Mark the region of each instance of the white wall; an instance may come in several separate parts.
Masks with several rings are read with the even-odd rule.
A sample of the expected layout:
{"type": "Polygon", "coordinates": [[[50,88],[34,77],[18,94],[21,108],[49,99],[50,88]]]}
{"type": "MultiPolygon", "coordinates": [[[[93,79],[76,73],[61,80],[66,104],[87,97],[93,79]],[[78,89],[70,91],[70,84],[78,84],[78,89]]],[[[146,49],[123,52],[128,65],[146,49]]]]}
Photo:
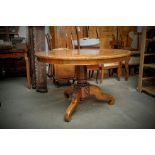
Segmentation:
{"type": "Polygon", "coordinates": [[[20,26],[19,29],[19,36],[22,37],[26,38],[27,31],[27,27],[25,26],[20,26]]]}

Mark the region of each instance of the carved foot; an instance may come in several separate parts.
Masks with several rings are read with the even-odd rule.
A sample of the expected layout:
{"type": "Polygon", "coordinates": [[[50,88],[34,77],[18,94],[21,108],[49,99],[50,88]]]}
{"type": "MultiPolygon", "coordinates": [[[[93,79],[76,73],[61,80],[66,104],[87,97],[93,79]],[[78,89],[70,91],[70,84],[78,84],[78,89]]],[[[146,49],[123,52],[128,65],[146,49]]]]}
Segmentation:
{"type": "Polygon", "coordinates": [[[73,93],[73,86],[69,86],[71,87],[66,88],[64,92],[65,97],[69,98],[73,93]]]}
{"type": "Polygon", "coordinates": [[[74,94],[71,102],[65,113],[64,118],[64,119],[66,122],[70,122],[71,120],[71,116],[74,111],[75,110],[77,106],[81,96],[80,93],[76,93],[78,94],[74,94]]]}
{"type": "Polygon", "coordinates": [[[91,95],[95,96],[97,100],[104,101],[106,101],[111,105],[115,104],[115,100],[114,97],[106,93],[102,92],[100,88],[94,85],[91,85],[90,88],[90,95],[91,95]]]}

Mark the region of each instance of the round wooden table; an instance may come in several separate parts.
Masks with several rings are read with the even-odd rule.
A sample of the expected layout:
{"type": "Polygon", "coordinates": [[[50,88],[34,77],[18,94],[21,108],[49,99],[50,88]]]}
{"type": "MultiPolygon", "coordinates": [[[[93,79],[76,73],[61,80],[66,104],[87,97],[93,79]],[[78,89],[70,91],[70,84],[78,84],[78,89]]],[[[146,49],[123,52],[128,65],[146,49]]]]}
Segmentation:
{"type": "Polygon", "coordinates": [[[64,96],[68,97],[72,96],[72,100],[65,113],[64,117],[65,121],[69,122],[71,120],[71,116],[73,112],[77,106],[80,100],[84,100],[90,96],[95,96],[97,100],[103,101],[107,101],[110,105],[114,105],[115,101],[114,97],[102,91],[101,90],[98,86],[89,84],[87,81],[87,65],[94,65],[108,63],[117,62],[122,63],[120,62],[125,61],[126,77],[127,79],[128,75],[128,64],[130,57],[130,51],[126,50],[116,49],[85,49],[77,50],[73,49],[75,50],[65,50],[49,51],[48,53],[42,52],[36,52],[35,56],[37,57],[37,60],[45,63],[54,64],[62,64],[75,65],[76,77],[77,83],[69,87],[64,91],[64,96]]]}

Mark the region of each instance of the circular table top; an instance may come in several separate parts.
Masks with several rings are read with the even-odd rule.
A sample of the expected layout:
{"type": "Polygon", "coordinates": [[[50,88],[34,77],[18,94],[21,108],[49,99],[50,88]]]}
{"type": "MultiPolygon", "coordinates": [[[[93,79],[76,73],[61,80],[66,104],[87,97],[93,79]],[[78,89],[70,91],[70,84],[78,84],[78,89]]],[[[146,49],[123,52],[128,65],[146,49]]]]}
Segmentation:
{"type": "Polygon", "coordinates": [[[36,52],[35,55],[39,61],[47,63],[56,64],[64,64],[83,65],[88,65],[106,63],[117,62],[122,61],[129,57],[130,57],[130,51],[126,50],[118,49],[79,49],[81,50],[73,49],[74,50],[68,49],[57,49],[59,50],[54,50],[47,52],[49,53],[43,52],[36,52]]]}

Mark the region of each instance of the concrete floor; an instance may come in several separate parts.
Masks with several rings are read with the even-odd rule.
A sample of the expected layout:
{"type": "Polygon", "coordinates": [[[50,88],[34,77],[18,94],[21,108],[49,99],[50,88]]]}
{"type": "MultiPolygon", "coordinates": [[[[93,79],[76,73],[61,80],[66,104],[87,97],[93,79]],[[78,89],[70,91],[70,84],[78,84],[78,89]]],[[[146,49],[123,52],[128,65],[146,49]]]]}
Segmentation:
{"type": "MultiPolygon", "coordinates": [[[[32,129],[42,128],[46,129],[49,128],[53,129],[54,128],[58,129],[71,128],[80,128],[85,129],[93,128],[102,129],[106,128],[111,129],[129,129],[131,128],[136,129],[155,128],[155,98],[147,94],[143,93],[138,93],[135,88],[136,88],[137,76],[131,76],[128,81],[124,81],[124,77],[119,82],[115,78],[105,79],[101,87],[104,90],[112,95],[116,98],[116,104],[111,106],[104,102],[97,102],[93,97],[80,104],[79,105],[73,115],[72,121],[68,123],[64,122],[63,117],[65,111],[70,102],[70,99],[65,98],[63,94],[65,87],[58,88],[52,84],[52,80],[48,80],[48,93],[39,93],[32,89],[30,90],[26,88],[26,77],[11,78],[0,80],[0,100],[1,104],[0,111],[0,128],[16,128],[21,129],[34,128],[32,129]]],[[[92,80],[91,83],[95,83],[92,80]]]]}

